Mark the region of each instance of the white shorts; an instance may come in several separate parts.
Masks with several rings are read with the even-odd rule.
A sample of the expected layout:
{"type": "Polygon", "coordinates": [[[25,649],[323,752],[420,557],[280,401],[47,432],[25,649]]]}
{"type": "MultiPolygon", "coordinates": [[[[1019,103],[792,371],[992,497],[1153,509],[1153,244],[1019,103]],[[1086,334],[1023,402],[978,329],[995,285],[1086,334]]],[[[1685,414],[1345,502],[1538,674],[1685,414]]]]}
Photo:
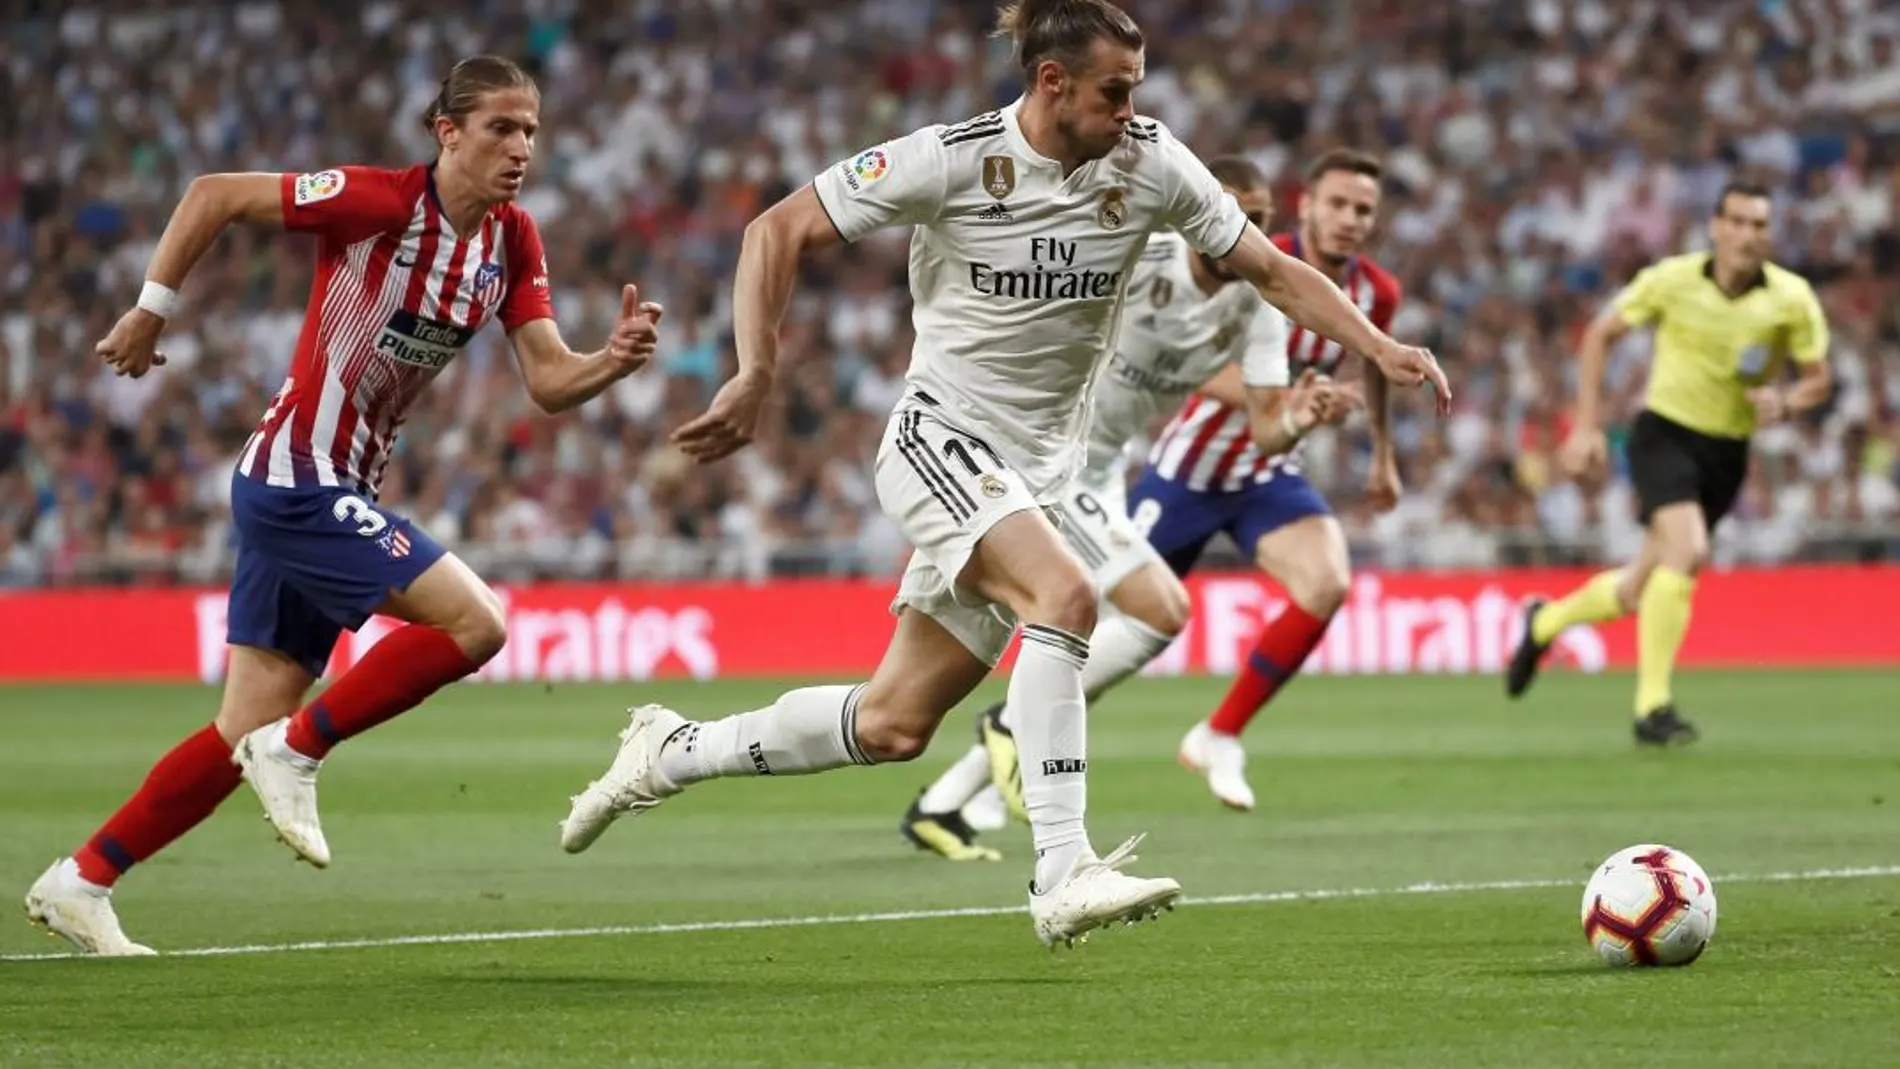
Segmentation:
{"type": "Polygon", "coordinates": [[[1040,506],[1024,481],[981,437],[948,423],[936,409],[908,397],[899,403],[886,429],[874,463],[874,482],[880,505],[915,549],[891,609],[913,608],[933,618],[986,664],[996,665],[1011,640],[1016,622],[1012,612],[954,585],[982,537],[1004,517],[1040,506]]]}
{"type": "Polygon", "coordinates": [[[1055,509],[1060,514],[1060,532],[1089,570],[1102,597],[1106,598],[1127,578],[1151,563],[1167,565],[1132,521],[1126,507],[1126,488],[1118,471],[1103,475],[1076,479],[1065,488],[1055,509]]]}

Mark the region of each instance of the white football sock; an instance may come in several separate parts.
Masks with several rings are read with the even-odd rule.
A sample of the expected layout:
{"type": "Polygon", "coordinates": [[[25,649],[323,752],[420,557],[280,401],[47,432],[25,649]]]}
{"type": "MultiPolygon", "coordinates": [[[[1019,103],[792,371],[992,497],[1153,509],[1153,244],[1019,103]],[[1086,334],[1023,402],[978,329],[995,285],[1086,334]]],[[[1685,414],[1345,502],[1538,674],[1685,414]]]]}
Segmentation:
{"type": "Polygon", "coordinates": [[[1093,702],[1109,689],[1140,670],[1169,647],[1175,637],[1163,634],[1134,617],[1116,614],[1101,619],[1088,641],[1088,659],[1081,676],[1082,686],[1088,702],[1093,702]]]}
{"type": "MultiPolygon", "coordinates": [[[[1104,618],[1097,626],[1088,642],[1088,660],[1080,676],[1086,701],[1093,702],[1108,690],[1143,667],[1166,650],[1175,638],[1159,632],[1133,617],[1118,614],[1104,618]]],[[[1014,720],[1011,706],[1007,702],[1000,718],[1003,725],[1013,731],[1014,720]]]]}
{"type": "Polygon", "coordinates": [[[1088,642],[1061,629],[1032,624],[1023,626],[1020,653],[1008,686],[1006,705],[1018,711],[1013,731],[1021,766],[1025,801],[1038,858],[1034,887],[1042,893],[1054,888],[1089,846],[1084,825],[1086,805],[1086,712],[1080,674],[1088,658],[1088,642]]]}
{"type": "Polygon", "coordinates": [[[663,775],[682,786],[708,778],[738,776],[807,774],[855,764],[873,764],[856,739],[856,713],[865,685],[807,687],[783,694],[772,706],[703,723],[690,723],[667,742],[659,756],[663,775]]]}
{"type": "Polygon", "coordinates": [[[918,804],[921,812],[935,814],[956,812],[992,781],[987,748],[979,744],[973,746],[926,789],[918,804]]]}

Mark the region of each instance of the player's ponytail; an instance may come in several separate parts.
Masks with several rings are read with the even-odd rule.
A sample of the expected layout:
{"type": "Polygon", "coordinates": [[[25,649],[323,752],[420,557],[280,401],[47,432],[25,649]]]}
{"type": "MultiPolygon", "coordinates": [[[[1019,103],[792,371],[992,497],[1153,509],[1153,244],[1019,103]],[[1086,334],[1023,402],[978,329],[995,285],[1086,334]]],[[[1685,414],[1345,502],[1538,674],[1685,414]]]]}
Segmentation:
{"type": "Polygon", "coordinates": [[[1133,50],[1144,47],[1143,35],[1131,16],[1108,0],[1014,0],[998,10],[996,35],[1008,37],[1026,77],[1033,81],[1038,64],[1052,59],[1072,71],[1083,68],[1095,39],[1104,39],[1133,50]]]}
{"type": "Polygon", "coordinates": [[[439,84],[438,93],[426,108],[422,116],[423,125],[434,137],[438,119],[446,117],[459,126],[463,119],[478,107],[483,97],[492,92],[511,89],[525,89],[538,94],[538,88],[530,75],[518,64],[506,58],[492,55],[479,55],[466,58],[455,64],[439,84]]]}

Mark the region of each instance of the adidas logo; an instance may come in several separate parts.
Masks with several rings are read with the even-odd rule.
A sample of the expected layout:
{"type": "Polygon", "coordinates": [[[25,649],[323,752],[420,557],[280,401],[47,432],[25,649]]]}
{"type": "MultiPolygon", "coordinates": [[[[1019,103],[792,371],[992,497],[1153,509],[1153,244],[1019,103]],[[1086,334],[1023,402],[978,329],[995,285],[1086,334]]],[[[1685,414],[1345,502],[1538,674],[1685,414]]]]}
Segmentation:
{"type": "Polygon", "coordinates": [[[998,202],[985,208],[974,216],[974,221],[979,224],[993,225],[1002,224],[1010,224],[1014,222],[1013,214],[1006,204],[998,202]]]}

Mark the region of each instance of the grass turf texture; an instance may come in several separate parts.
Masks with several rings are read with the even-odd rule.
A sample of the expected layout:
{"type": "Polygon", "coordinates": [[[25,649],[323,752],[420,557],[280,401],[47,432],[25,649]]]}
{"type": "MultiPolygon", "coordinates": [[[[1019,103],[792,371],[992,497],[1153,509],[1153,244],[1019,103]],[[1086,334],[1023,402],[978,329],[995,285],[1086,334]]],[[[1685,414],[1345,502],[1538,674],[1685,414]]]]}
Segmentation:
{"type": "MultiPolygon", "coordinates": [[[[1900,877],[1876,875],[1760,882],[1723,877],[1900,864],[1900,731],[1890,674],[1694,674],[1679,689],[1705,740],[1683,752],[1636,752],[1629,739],[1626,678],[1549,677],[1524,705],[1506,705],[1490,678],[1303,680],[1248,735],[1261,809],[1248,817],[1222,811],[1172,758],[1181,732],[1219,698],[1221,680],[1136,681],[1105,700],[1091,717],[1091,832],[1102,851],[1136,830],[1151,833],[1135,872],[1176,876],[1191,898],[1519,881],[1554,885],[1185,906],[1157,924],[1098,933],[1076,952],[1043,952],[1022,913],[138,960],[0,962],[0,1064],[11,1066],[1056,1065],[1543,1066],[1868,1065],[1891,1057],[1900,992],[1900,877]],[[1689,970],[1613,972],[1599,965],[1577,927],[1581,885],[1602,855],[1645,839],[1685,848],[1715,875],[1722,917],[1711,951],[1689,970]]],[[[585,856],[561,854],[555,829],[570,794],[604,767],[628,702],[660,699],[701,717],[767,703],[782,685],[724,683],[610,687],[455,687],[421,711],[341,748],[323,773],[322,802],[336,863],[323,873],[290,862],[244,787],[210,823],[127,878],[116,899],[130,935],[161,950],[550,929],[586,929],[1023,905],[1029,843],[1019,825],[985,838],[1005,851],[1004,863],[952,865],[909,848],[894,826],[917,789],[971,739],[969,710],[956,714],[922,763],[793,779],[708,784],[610,832],[585,856]]],[[[46,864],[87,835],[168,745],[209,718],[216,695],[201,688],[0,688],[0,885],[16,900],[46,864]]],[[[63,951],[19,919],[0,926],[0,956],[63,951]]]]}

